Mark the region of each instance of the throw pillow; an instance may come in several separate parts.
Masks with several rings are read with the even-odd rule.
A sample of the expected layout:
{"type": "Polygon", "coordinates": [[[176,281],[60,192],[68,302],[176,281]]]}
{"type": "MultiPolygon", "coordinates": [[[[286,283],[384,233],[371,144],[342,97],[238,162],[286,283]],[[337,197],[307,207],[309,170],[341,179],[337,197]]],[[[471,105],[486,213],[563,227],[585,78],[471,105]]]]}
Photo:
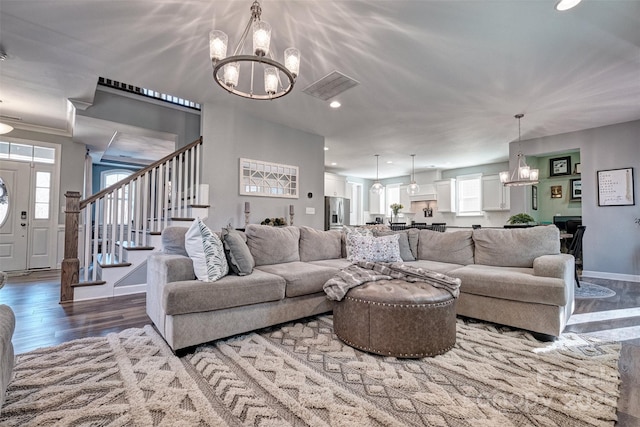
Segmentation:
{"type": "Polygon", "coordinates": [[[280,227],[263,225],[249,224],[246,228],[247,244],[254,259],[256,266],[269,265],[291,262],[300,261],[299,248],[300,232],[298,227],[292,226],[280,227]]]}
{"type": "Polygon", "coordinates": [[[221,235],[224,246],[225,254],[231,270],[236,274],[240,276],[248,275],[252,273],[255,262],[246,242],[246,235],[243,233],[232,228],[223,228],[221,231],[221,235]]]}
{"type": "Polygon", "coordinates": [[[356,236],[373,237],[373,233],[371,229],[363,227],[358,227],[344,226],[342,230],[342,235],[344,240],[345,250],[344,257],[350,260],[351,256],[350,251],[350,247],[353,246],[353,241],[352,243],[351,238],[356,236]]]}
{"type": "Polygon", "coordinates": [[[393,235],[376,237],[370,236],[365,236],[353,235],[350,240],[351,244],[349,251],[351,257],[347,260],[354,262],[364,261],[377,262],[401,262],[402,260],[400,253],[399,242],[400,235],[394,233],[393,235]]]}
{"type": "Polygon", "coordinates": [[[310,227],[302,226],[300,229],[300,241],[299,245],[300,255],[300,260],[304,262],[341,258],[341,235],[340,230],[333,230],[321,231],[310,227]]]}
{"type": "Polygon", "coordinates": [[[194,272],[197,278],[202,281],[211,282],[215,281],[228,274],[229,269],[224,250],[223,245],[219,237],[215,234],[202,222],[200,218],[196,218],[185,235],[185,248],[189,256],[193,262],[194,272]]]}
{"type": "Polygon", "coordinates": [[[416,259],[412,252],[410,245],[409,238],[409,234],[407,229],[402,231],[374,231],[374,235],[377,237],[382,236],[386,236],[396,234],[398,234],[399,238],[399,245],[400,255],[403,261],[415,261],[416,259]]]}

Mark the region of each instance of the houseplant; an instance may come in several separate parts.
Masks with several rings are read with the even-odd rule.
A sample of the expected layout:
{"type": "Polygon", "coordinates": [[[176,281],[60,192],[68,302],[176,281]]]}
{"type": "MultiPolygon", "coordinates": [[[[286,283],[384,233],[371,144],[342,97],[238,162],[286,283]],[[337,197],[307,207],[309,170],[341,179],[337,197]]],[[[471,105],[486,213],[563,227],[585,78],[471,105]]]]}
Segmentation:
{"type": "Polygon", "coordinates": [[[535,223],[535,219],[530,215],[525,213],[520,213],[518,214],[512,215],[508,220],[508,224],[526,224],[535,223]]]}
{"type": "Polygon", "coordinates": [[[392,217],[392,222],[397,222],[397,216],[399,211],[405,207],[402,204],[398,203],[394,203],[390,205],[390,207],[392,211],[393,216],[392,217]]]}

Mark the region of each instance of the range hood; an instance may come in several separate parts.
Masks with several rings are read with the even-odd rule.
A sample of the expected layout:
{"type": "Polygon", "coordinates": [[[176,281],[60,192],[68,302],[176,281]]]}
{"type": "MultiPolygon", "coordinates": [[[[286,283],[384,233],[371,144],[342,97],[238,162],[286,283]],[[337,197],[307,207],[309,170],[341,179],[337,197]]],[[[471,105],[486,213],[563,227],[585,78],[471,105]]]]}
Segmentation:
{"type": "Polygon", "coordinates": [[[433,201],[437,200],[436,190],[434,184],[419,184],[420,189],[418,193],[413,195],[410,195],[409,198],[412,202],[427,201],[433,201]]]}

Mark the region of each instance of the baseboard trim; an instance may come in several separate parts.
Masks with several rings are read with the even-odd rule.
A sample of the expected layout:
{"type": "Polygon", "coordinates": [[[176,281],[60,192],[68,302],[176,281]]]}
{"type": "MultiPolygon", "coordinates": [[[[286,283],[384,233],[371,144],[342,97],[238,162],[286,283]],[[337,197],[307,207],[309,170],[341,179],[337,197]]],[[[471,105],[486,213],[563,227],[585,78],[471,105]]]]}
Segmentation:
{"type": "Polygon", "coordinates": [[[133,294],[142,293],[146,293],[147,283],[143,284],[139,284],[119,287],[115,287],[113,291],[113,296],[129,295],[133,294]]]}
{"type": "Polygon", "coordinates": [[[582,276],[586,277],[606,279],[626,281],[633,282],[640,282],[640,275],[623,274],[606,272],[592,271],[582,270],[582,276]]]}

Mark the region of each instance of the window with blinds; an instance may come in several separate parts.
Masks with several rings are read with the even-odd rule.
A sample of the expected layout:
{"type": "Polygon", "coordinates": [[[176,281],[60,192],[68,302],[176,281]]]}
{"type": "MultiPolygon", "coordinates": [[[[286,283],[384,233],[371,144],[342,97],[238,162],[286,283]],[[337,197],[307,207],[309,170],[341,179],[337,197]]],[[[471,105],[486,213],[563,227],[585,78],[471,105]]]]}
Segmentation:
{"type": "Polygon", "coordinates": [[[456,176],[456,193],[458,210],[457,211],[457,216],[479,216],[483,215],[482,208],[482,190],[481,174],[472,174],[470,175],[456,176]]]}

